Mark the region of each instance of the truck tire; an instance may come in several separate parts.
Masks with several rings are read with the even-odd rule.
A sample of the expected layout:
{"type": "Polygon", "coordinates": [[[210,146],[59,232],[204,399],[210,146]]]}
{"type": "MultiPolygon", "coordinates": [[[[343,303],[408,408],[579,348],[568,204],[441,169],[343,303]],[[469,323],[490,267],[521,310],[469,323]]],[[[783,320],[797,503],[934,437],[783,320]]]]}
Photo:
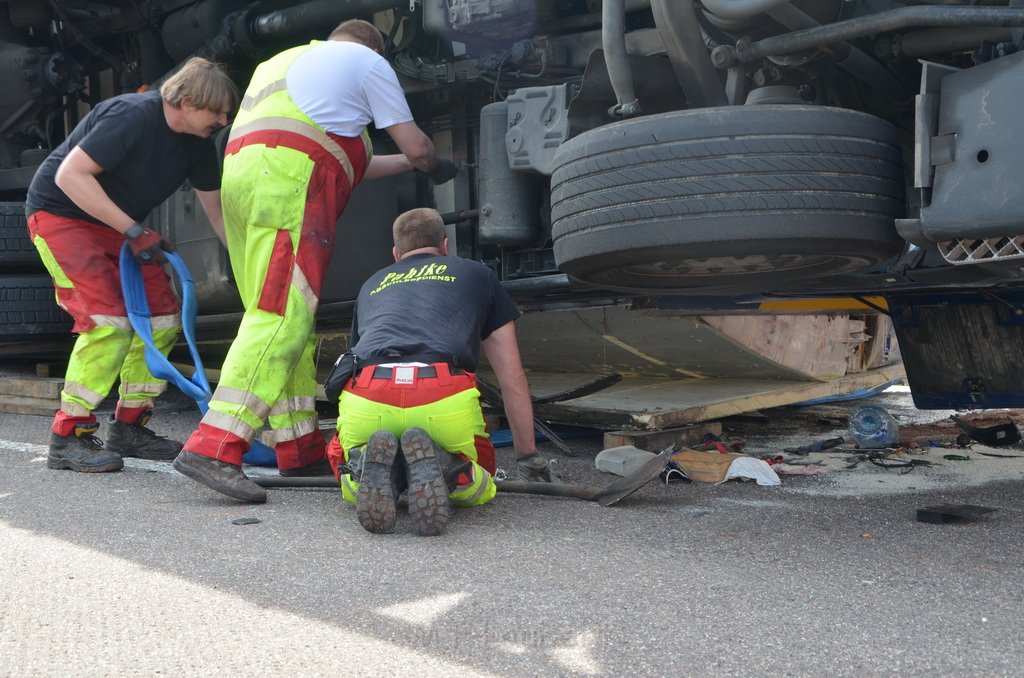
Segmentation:
{"type": "Polygon", "coordinates": [[[28,236],[24,202],[0,202],[0,270],[7,272],[16,270],[21,271],[27,271],[44,270],[38,253],[28,236]]]}
{"type": "Polygon", "coordinates": [[[69,334],[73,324],[72,318],[56,304],[52,280],[46,275],[0,275],[0,336],[5,340],[16,338],[22,339],[44,335],[69,334]]]}
{"type": "Polygon", "coordinates": [[[679,111],[628,120],[587,131],[561,145],[552,177],[552,235],[557,266],[572,278],[600,288],[646,294],[765,292],[798,281],[857,271],[888,259],[903,248],[893,221],[904,213],[904,177],[897,129],[879,118],[849,110],[795,105],[757,105],[679,111]]]}

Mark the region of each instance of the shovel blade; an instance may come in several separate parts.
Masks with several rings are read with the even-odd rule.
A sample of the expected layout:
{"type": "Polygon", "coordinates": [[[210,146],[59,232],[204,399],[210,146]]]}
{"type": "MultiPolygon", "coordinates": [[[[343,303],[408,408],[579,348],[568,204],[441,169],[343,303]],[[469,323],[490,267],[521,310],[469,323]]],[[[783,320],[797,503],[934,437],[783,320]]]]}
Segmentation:
{"type": "Polygon", "coordinates": [[[599,505],[606,507],[614,504],[633,493],[659,476],[669,461],[667,457],[659,455],[648,460],[634,472],[613,482],[599,492],[596,498],[599,505]]]}

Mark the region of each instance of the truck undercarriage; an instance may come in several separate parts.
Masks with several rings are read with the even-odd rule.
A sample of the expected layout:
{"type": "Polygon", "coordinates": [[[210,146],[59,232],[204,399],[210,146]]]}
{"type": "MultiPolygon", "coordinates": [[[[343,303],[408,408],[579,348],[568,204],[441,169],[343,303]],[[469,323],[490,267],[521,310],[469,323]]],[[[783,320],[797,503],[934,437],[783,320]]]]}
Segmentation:
{"type": "MultiPolygon", "coordinates": [[[[386,56],[400,77],[418,122],[463,170],[453,183],[433,189],[422,175],[362,184],[343,218],[320,312],[323,327],[343,327],[362,279],[388,260],[390,222],[397,213],[417,205],[434,205],[446,216],[458,254],[489,263],[526,311],[623,307],[676,316],[771,313],[772,303],[813,297],[821,302],[801,312],[837,312],[847,298],[859,300],[860,314],[889,313],[919,407],[1021,406],[1024,394],[1013,359],[1023,341],[1024,195],[1018,181],[1023,155],[1016,129],[1021,101],[1023,8],[1011,2],[842,0],[604,0],[317,0],[309,2],[222,0],[23,0],[0,5],[0,196],[4,201],[0,226],[0,339],[20,340],[67,330],[63,315],[42,305],[51,285],[25,235],[20,203],[37,165],[94,103],[115,94],[155,86],[192,54],[222,62],[243,89],[256,63],[282,48],[325,36],[341,19],[371,18],[386,36],[386,56]]],[[[195,274],[206,328],[230,327],[239,310],[227,260],[188,190],[168,200],[150,220],[174,240],[195,274]]],[[[374,135],[379,151],[389,151],[386,135],[374,135]]]]}

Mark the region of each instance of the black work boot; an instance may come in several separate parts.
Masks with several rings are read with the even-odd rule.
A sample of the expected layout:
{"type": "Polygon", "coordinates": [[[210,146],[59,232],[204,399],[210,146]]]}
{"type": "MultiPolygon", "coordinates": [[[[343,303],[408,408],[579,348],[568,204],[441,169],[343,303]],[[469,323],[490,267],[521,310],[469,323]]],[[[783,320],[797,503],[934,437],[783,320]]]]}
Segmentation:
{"type": "Polygon", "coordinates": [[[218,492],[240,500],[252,503],[262,503],[267,501],[267,490],[253,482],[245,475],[239,466],[183,450],[174,458],[173,467],[182,474],[218,492]]]}
{"type": "Polygon", "coordinates": [[[446,478],[446,463],[445,456],[451,456],[435,447],[435,443],[422,428],[410,428],[402,434],[401,445],[407,468],[408,478],[408,508],[415,532],[421,536],[438,536],[446,529],[449,513],[448,482],[446,478]]]}
{"type": "Polygon", "coordinates": [[[71,435],[65,436],[52,432],[46,466],[51,469],[67,469],[80,472],[90,472],[95,473],[116,471],[123,468],[123,460],[118,454],[104,449],[103,443],[95,434],[99,427],[98,423],[75,424],[71,435]]]}
{"type": "Polygon", "coordinates": [[[128,424],[111,417],[106,443],[106,449],[117,453],[124,457],[132,457],[150,460],[167,461],[173,460],[178,454],[182,448],[182,443],[168,439],[157,434],[146,426],[152,415],[152,411],[147,409],[134,424],[128,424]]]}
{"type": "Polygon", "coordinates": [[[355,478],[358,483],[356,510],[360,525],[367,531],[380,534],[393,531],[396,520],[396,501],[399,491],[396,484],[396,473],[401,467],[395,463],[398,455],[398,441],[391,431],[381,430],[372,435],[365,446],[364,453],[358,458],[361,463],[361,472],[355,478]]]}

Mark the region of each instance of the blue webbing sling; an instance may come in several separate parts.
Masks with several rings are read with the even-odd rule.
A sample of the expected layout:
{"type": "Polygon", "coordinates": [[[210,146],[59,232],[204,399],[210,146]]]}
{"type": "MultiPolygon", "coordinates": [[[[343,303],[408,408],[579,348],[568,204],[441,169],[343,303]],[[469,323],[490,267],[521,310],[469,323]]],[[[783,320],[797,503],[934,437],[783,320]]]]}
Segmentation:
{"type": "MultiPolygon", "coordinates": [[[[145,290],[141,267],[127,243],[122,246],[119,263],[122,288],[129,320],[134,331],[144,343],[146,365],[154,376],[172,383],[182,392],[196,400],[199,410],[203,415],[207,412],[212,393],[195,340],[197,306],[193,279],[185,263],[176,252],[164,252],[164,256],[171,265],[180,282],[182,302],[181,316],[182,328],[195,368],[191,378],[187,379],[154,345],[150,322],[151,314],[145,290]]],[[[243,463],[258,465],[275,466],[277,462],[274,450],[258,440],[254,440],[249,450],[243,457],[243,463]]]]}

